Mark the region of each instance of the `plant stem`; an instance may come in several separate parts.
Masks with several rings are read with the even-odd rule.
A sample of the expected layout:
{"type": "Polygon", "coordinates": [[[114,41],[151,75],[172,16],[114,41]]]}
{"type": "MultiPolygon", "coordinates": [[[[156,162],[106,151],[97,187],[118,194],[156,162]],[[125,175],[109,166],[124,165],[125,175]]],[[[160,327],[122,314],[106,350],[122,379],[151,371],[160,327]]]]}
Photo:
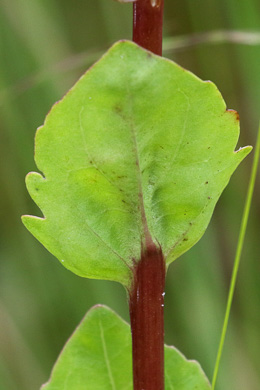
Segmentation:
{"type": "Polygon", "coordinates": [[[155,54],[162,55],[162,42],[163,22],[163,18],[164,0],[137,0],[133,5],[133,41],[135,42],[144,48],[151,51],[155,54]]]}
{"type": "MultiPolygon", "coordinates": [[[[133,366],[133,374],[134,390],[164,390],[164,299],[165,277],[166,272],[165,263],[161,248],[157,248],[151,239],[149,232],[146,232],[146,247],[142,252],[140,261],[135,264],[133,271],[134,276],[133,283],[129,292],[129,306],[131,322],[133,366]]],[[[164,0],[136,0],[133,5],[133,41],[144,48],[158,55],[162,55],[162,40],[164,0]]]]}
{"type": "Polygon", "coordinates": [[[152,244],[148,248],[142,255],[140,262],[135,265],[134,272],[134,281],[129,296],[129,304],[132,336],[133,364],[134,390],[164,390],[164,298],[165,276],[165,263],[161,249],[152,244]]]}

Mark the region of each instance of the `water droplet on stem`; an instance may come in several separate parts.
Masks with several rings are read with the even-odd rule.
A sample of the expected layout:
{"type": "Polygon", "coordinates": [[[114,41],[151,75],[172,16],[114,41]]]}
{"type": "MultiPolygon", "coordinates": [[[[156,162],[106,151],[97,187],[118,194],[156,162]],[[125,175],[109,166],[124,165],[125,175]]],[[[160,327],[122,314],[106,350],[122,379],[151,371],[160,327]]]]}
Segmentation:
{"type": "Polygon", "coordinates": [[[159,7],[161,3],[161,0],[151,0],[151,3],[152,7],[159,7]]]}

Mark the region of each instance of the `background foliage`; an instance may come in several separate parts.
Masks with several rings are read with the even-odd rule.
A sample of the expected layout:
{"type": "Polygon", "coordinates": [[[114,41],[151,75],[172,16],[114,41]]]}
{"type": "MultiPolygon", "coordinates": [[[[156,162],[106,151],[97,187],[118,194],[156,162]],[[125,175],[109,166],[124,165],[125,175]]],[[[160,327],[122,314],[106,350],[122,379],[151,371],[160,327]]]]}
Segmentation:
{"type": "MultiPolygon", "coordinates": [[[[33,159],[33,142],[36,127],[42,124],[46,114],[54,102],[59,99],[113,41],[131,37],[131,5],[123,5],[107,0],[79,0],[75,2],[67,0],[2,0],[0,10],[0,153],[2,162],[0,166],[1,185],[0,288],[0,390],[36,390],[48,377],[52,366],[65,341],[90,307],[97,303],[106,303],[127,320],[128,316],[125,294],[122,287],[115,283],[82,279],[65,270],[26,230],[20,222],[20,214],[39,212],[25,190],[24,177],[27,172],[36,169],[33,159]]],[[[198,359],[211,379],[223,317],[227,292],[252,158],[251,154],[236,172],[218,205],[210,227],[202,240],[171,267],[167,277],[166,298],[166,342],[173,344],[185,353],[188,358],[198,359]]],[[[195,0],[166,0],[165,21],[165,54],[202,78],[214,81],[222,92],[229,108],[238,109],[241,119],[241,136],[239,145],[254,144],[258,124],[260,95],[260,44],[250,45],[228,43],[200,43],[198,37],[191,39],[193,33],[204,32],[205,41],[210,31],[227,30],[260,31],[260,6],[258,0],[195,0]]],[[[257,390],[259,386],[259,356],[260,296],[259,241],[260,189],[258,180],[253,208],[251,215],[231,320],[217,388],[233,390],[257,390]]]]}

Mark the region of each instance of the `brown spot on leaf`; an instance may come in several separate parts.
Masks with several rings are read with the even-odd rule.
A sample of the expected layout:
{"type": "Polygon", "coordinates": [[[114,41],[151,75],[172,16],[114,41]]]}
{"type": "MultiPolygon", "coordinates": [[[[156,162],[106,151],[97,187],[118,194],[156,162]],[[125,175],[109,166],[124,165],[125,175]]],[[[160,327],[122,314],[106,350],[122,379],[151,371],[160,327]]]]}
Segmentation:
{"type": "Polygon", "coordinates": [[[114,106],[114,109],[117,114],[121,114],[122,112],[122,107],[121,106],[117,104],[117,105],[114,106]]]}

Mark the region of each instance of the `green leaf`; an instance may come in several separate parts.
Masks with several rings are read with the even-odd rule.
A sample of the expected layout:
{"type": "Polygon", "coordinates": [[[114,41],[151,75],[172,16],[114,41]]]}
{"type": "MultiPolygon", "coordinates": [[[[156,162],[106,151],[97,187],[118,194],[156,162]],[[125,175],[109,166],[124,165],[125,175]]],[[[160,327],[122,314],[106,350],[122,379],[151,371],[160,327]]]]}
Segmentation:
{"type": "Polygon", "coordinates": [[[204,233],[219,197],[237,166],[250,151],[250,146],[234,152],[239,134],[239,124],[236,112],[226,110],[225,103],[214,83],[202,81],[192,74],[169,60],[154,55],[131,42],[124,41],[115,44],[77,83],[60,102],[54,105],[36,136],[35,158],[38,168],[45,174],[29,173],[26,181],[29,193],[44,214],[44,218],[24,216],[22,221],[35,237],[69,269],[84,277],[116,280],[127,286],[131,283],[133,259],[139,262],[141,251],[150,239],[161,246],[168,265],[197,242],[204,233]]]}
{"type": "MultiPolygon", "coordinates": [[[[43,390],[133,390],[132,377],[131,340],[130,326],[106,306],[96,306],[90,310],[65,346],[53,369],[49,382],[42,387],[43,390]]],[[[197,362],[187,360],[179,351],[171,347],[165,346],[165,390],[193,390],[197,389],[204,390],[210,390],[210,385],[200,366],[197,362]]]]}

